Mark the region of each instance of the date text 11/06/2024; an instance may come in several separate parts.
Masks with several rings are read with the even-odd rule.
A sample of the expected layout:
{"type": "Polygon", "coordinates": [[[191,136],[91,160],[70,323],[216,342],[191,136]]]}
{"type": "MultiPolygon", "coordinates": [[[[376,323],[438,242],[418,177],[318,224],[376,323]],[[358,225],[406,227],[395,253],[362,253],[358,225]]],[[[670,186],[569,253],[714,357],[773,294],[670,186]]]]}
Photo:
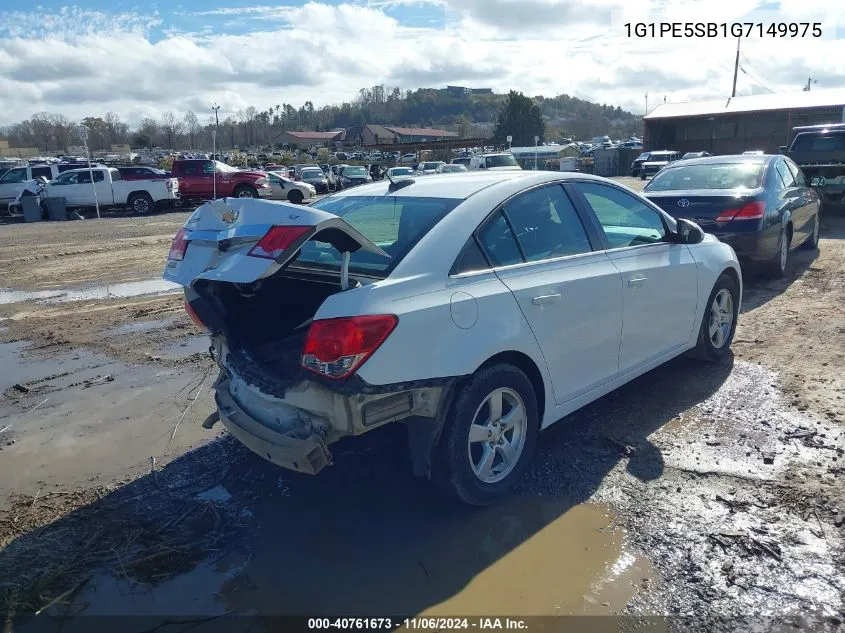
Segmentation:
{"type": "Polygon", "coordinates": [[[409,630],[434,631],[491,630],[528,630],[528,624],[524,619],[505,617],[430,617],[422,616],[406,618],[308,618],[307,626],[310,631],[323,630],[392,630],[397,627],[409,630]]]}
{"type": "Polygon", "coordinates": [[[624,23],[627,37],[694,38],[739,37],[775,37],[783,38],[808,37],[819,38],[823,37],[822,22],[783,22],[767,24],[752,22],[718,23],[712,22],[642,22],[632,23],[624,23]]]}

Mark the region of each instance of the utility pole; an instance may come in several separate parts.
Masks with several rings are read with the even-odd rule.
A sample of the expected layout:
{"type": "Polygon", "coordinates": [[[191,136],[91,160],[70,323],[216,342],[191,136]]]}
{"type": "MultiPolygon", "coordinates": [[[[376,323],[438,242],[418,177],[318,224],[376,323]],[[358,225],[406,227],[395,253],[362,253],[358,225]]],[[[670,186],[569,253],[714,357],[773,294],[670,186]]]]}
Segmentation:
{"type": "Polygon", "coordinates": [[[217,105],[213,105],[212,109],[215,113],[215,120],[216,134],[219,138],[219,123],[218,112],[221,106],[217,105]]]}
{"type": "Polygon", "coordinates": [[[735,66],[733,80],[732,97],[736,97],[736,90],[738,71],[739,67],[740,47],[741,38],[738,38],[737,43],[737,49],[736,53],[735,66]]]}
{"type": "Polygon", "coordinates": [[[811,89],[811,84],[816,83],[817,83],[817,80],[815,80],[808,76],[808,80],[806,85],[803,89],[803,91],[810,91],[811,89]]]}
{"type": "Polygon", "coordinates": [[[648,112],[648,93],[645,93],[645,113],[647,116],[648,112]]]}

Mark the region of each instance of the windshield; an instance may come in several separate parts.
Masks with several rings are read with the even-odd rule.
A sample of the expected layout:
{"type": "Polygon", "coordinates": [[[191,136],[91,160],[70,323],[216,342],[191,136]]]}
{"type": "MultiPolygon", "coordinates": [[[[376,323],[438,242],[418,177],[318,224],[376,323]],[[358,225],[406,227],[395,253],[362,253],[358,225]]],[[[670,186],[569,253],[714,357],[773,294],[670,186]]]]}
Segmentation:
{"type": "Polygon", "coordinates": [[[367,175],[367,171],[365,167],[352,166],[344,168],[343,175],[347,177],[363,177],[367,175]]]}
{"type": "Polygon", "coordinates": [[[503,154],[505,155],[486,156],[486,164],[488,168],[497,167],[502,167],[519,166],[513,155],[509,154],[503,154]]]}
{"type": "Polygon", "coordinates": [[[744,163],[724,163],[716,164],[710,163],[675,167],[665,169],[657,174],[643,190],[647,192],[682,190],[717,189],[754,189],[762,187],[765,163],[759,162],[746,162],[744,163]]]}
{"type": "Polygon", "coordinates": [[[409,168],[393,168],[389,170],[390,176],[397,176],[412,175],[413,171],[409,168]]]}
{"type": "Polygon", "coordinates": [[[647,152],[643,152],[645,153],[641,153],[635,160],[647,160],[649,157],[649,153],[647,152]]]}
{"type": "Polygon", "coordinates": [[[420,165],[419,169],[424,170],[435,170],[443,163],[439,162],[425,162],[420,165]]]}
{"type": "Polygon", "coordinates": [[[647,160],[650,162],[665,162],[669,161],[671,154],[669,153],[650,153],[647,160]]]}
{"type": "Polygon", "coordinates": [[[443,172],[460,172],[467,171],[463,165],[455,164],[453,165],[445,165],[441,168],[443,172]]]}
{"type": "Polygon", "coordinates": [[[294,182],[288,178],[286,173],[272,171],[274,172],[268,172],[271,181],[280,181],[286,183],[290,183],[294,182]]]}
{"type": "MultiPolygon", "coordinates": [[[[350,269],[368,274],[387,275],[396,265],[427,232],[462,201],[458,199],[414,197],[357,196],[345,196],[337,198],[325,198],[310,206],[338,215],[389,254],[389,258],[361,251],[352,253],[350,259],[350,269]]],[[[337,269],[341,263],[341,254],[328,243],[312,241],[304,245],[296,261],[300,265],[327,267],[337,269]]]]}
{"type": "Polygon", "coordinates": [[[301,173],[303,178],[323,178],[324,174],[321,169],[303,169],[301,173]]]}
{"type": "Polygon", "coordinates": [[[233,167],[219,161],[211,161],[215,164],[215,168],[218,173],[231,173],[239,171],[239,170],[233,167]]]}

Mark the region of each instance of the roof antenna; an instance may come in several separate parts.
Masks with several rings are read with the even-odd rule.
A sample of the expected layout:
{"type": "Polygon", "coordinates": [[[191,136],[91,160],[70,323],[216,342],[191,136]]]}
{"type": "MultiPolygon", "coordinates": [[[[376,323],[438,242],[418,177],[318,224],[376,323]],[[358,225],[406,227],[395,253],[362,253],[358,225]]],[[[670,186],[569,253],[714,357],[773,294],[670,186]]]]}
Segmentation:
{"type": "Polygon", "coordinates": [[[389,193],[392,193],[400,189],[408,186],[414,184],[414,180],[410,178],[404,178],[398,181],[395,180],[390,176],[389,169],[384,171],[384,174],[390,183],[388,190],[389,193]]]}

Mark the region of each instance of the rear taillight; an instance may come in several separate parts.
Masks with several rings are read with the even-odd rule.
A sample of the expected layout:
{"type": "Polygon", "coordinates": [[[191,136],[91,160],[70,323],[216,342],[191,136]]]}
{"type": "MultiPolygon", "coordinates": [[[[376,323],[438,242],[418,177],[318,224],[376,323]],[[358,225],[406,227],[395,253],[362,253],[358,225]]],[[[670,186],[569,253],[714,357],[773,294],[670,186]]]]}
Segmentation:
{"type": "Polygon", "coordinates": [[[199,328],[203,330],[207,330],[207,327],[197,314],[196,312],[188,301],[185,301],[184,304],[185,309],[191,319],[199,328]]]}
{"type": "Polygon", "coordinates": [[[172,240],[171,247],[168,256],[168,260],[179,261],[183,260],[189,241],[186,237],[186,232],[184,228],[181,228],[172,240]]]}
{"type": "Polygon", "coordinates": [[[313,227],[307,226],[273,226],[253,247],[249,252],[249,256],[271,259],[277,259],[290,245],[309,231],[313,227]]]}
{"type": "Polygon", "coordinates": [[[716,217],[715,221],[719,223],[724,223],[736,220],[753,220],[762,218],[765,214],[765,203],[761,201],[755,201],[747,204],[740,208],[726,210],[722,212],[716,217]]]}
{"type": "Polygon", "coordinates": [[[302,366],[306,369],[320,375],[333,379],[341,379],[350,376],[361,366],[384,341],[397,325],[399,319],[394,315],[368,315],[362,316],[317,320],[312,323],[307,334],[302,359],[302,366]]]}

